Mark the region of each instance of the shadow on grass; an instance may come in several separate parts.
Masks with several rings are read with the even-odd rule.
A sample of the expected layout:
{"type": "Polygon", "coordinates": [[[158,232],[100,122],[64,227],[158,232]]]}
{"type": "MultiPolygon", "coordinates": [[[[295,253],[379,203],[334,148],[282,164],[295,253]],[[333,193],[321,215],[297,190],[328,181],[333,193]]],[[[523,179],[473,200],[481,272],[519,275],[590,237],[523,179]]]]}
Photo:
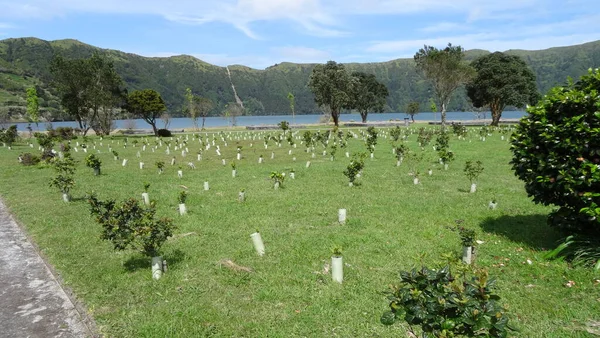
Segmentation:
{"type": "MultiPolygon", "coordinates": [[[[125,269],[129,272],[133,272],[139,269],[151,269],[151,258],[144,256],[140,254],[135,255],[130,257],[123,265],[125,269]]],[[[168,253],[167,253],[162,256],[165,261],[166,259],[169,268],[173,268],[175,266],[184,259],[186,255],[183,251],[177,249],[173,251],[168,253]]]]}
{"type": "Polygon", "coordinates": [[[480,224],[483,231],[496,234],[504,237],[514,242],[529,246],[532,249],[538,250],[555,248],[562,235],[546,223],[547,219],[547,215],[543,214],[535,215],[503,216],[496,218],[487,218],[480,224]]]}

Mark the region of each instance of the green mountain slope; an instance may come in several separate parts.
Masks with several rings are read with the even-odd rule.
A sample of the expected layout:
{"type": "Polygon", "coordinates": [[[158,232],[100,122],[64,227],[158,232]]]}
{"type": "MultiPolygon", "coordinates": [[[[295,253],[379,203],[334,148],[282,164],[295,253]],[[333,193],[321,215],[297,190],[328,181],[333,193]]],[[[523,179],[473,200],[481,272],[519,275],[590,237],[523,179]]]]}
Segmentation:
{"type": "MultiPolygon", "coordinates": [[[[209,64],[193,57],[184,55],[162,58],[150,58],[114,50],[102,49],[73,40],[46,41],[35,38],[19,38],[0,40],[0,116],[18,118],[24,113],[26,87],[33,85],[37,86],[41,107],[55,118],[60,118],[60,103],[51,85],[50,63],[55,54],[70,58],[89,57],[96,51],[106,55],[113,60],[118,73],[122,76],[129,90],[151,88],[159,91],[165,100],[171,113],[176,116],[183,114],[185,88],[190,87],[197,94],[211,98],[217,104],[212,114],[217,116],[227,102],[234,101],[232,82],[238,94],[252,114],[288,114],[290,110],[286,93],[291,92],[296,96],[296,113],[305,114],[317,112],[313,97],[306,85],[314,64],[280,63],[262,71],[238,65],[230,66],[231,82],[226,68],[209,64]]],[[[553,86],[564,83],[567,77],[577,78],[591,68],[600,67],[600,41],[580,45],[535,51],[511,50],[506,52],[521,56],[532,68],[537,76],[538,89],[543,93],[553,86]]],[[[422,103],[421,110],[429,109],[428,101],[431,96],[430,86],[416,70],[412,59],[399,59],[380,63],[346,64],[350,71],[361,71],[373,74],[388,87],[390,94],[387,103],[386,111],[402,111],[408,102],[415,100],[422,103]]],[[[450,104],[449,110],[467,110],[470,106],[463,91],[458,91],[450,104]]],[[[481,50],[467,51],[467,59],[470,60],[490,52],[481,50]]]]}

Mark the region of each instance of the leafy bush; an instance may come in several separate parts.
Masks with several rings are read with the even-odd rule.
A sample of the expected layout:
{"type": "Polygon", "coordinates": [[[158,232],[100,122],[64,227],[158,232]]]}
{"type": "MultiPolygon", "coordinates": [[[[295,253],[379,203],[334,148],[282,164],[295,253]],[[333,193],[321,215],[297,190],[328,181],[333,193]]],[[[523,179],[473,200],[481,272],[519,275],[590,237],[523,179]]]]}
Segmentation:
{"type": "Polygon", "coordinates": [[[564,87],[554,87],[536,106],[528,108],[528,115],[521,120],[511,140],[513,155],[511,163],[517,177],[524,181],[527,194],[537,203],[545,205],[554,205],[559,208],[549,215],[549,223],[568,233],[590,234],[600,238],[600,113],[597,109],[600,105],[600,70],[596,69],[583,76],[577,83],[570,82],[564,87]]]}
{"type": "Polygon", "coordinates": [[[24,153],[19,155],[20,163],[25,166],[29,166],[36,165],[40,162],[40,158],[37,156],[30,153],[24,153]]]}
{"type": "Polygon", "coordinates": [[[157,132],[157,136],[162,137],[172,137],[172,132],[166,129],[158,129],[157,132]]]}
{"type": "Polygon", "coordinates": [[[289,122],[284,120],[278,123],[278,127],[284,131],[284,132],[288,130],[289,128],[289,122]]]}
{"type": "Polygon", "coordinates": [[[386,325],[392,325],[398,318],[402,318],[410,325],[420,325],[422,332],[422,337],[452,337],[456,335],[495,337],[506,337],[509,330],[513,330],[508,324],[508,318],[498,303],[499,297],[491,292],[495,285],[495,280],[489,278],[487,271],[482,270],[470,277],[465,274],[459,279],[451,274],[450,266],[439,269],[430,269],[424,266],[420,270],[404,271],[400,273],[401,284],[393,289],[388,298],[390,302],[390,311],[384,313],[380,321],[386,325]]]}
{"type": "Polygon", "coordinates": [[[94,154],[91,154],[86,157],[85,162],[87,167],[95,169],[100,169],[101,165],[101,162],[99,158],[94,154]]]}
{"type": "Polygon", "coordinates": [[[18,138],[18,134],[17,127],[16,125],[11,125],[8,129],[0,128],[0,142],[4,142],[5,143],[10,147],[18,138]]]}
{"type": "Polygon", "coordinates": [[[185,204],[185,203],[187,199],[187,195],[186,191],[181,191],[178,195],[178,203],[181,204],[185,204]]]}
{"type": "Polygon", "coordinates": [[[47,136],[53,139],[58,140],[70,140],[75,139],[77,138],[76,134],[80,131],[71,127],[59,127],[55,129],[49,129],[47,132],[47,136]]]}
{"type": "Polygon", "coordinates": [[[390,136],[394,142],[398,141],[402,134],[402,131],[399,126],[396,126],[396,127],[390,130],[390,136]]]}
{"type": "Polygon", "coordinates": [[[353,159],[347,167],[343,172],[343,174],[347,177],[348,177],[350,184],[351,182],[354,186],[356,184],[355,181],[358,174],[363,170],[364,166],[364,154],[362,154],[358,156],[355,155],[353,159]]]}
{"type": "Polygon", "coordinates": [[[160,249],[166,240],[173,235],[173,232],[176,228],[171,219],[167,218],[155,219],[155,215],[156,211],[153,203],[147,207],[140,205],[136,199],[128,199],[119,205],[113,200],[102,201],[98,200],[96,196],[93,194],[87,197],[91,214],[96,217],[96,221],[103,227],[102,239],[111,241],[115,250],[124,250],[130,248],[140,251],[148,257],[158,256],[160,249]]]}
{"type": "Polygon", "coordinates": [[[426,130],[425,128],[421,127],[418,132],[417,141],[422,148],[428,146],[431,141],[433,137],[434,132],[430,130],[426,130]]]}
{"type": "Polygon", "coordinates": [[[63,194],[68,194],[74,185],[75,162],[68,152],[65,152],[65,155],[63,159],[53,159],[53,167],[57,173],[57,176],[50,181],[50,186],[58,188],[63,194]]]}
{"type": "Polygon", "coordinates": [[[444,131],[440,133],[436,139],[436,147],[439,157],[444,164],[448,164],[454,160],[454,153],[449,150],[449,140],[450,138],[448,133],[444,131]]]}
{"type": "Polygon", "coordinates": [[[454,123],[454,121],[451,125],[453,134],[457,136],[458,137],[465,137],[467,134],[467,128],[459,122],[460,123],[454,123]]]}
{"type": "Polygon", "coordinates": [[[278,184],[282,189],[283,187],[283,183],[285,179],[285,173],[282,172],[272,171],[269,176],[272,180],[275,185],[278,184]]]}
{"type": "Polygon", "coordinates": [[[465,163],[464,172],[467,177],[470,181],[472,183],[477,180],[477,179],[484,169],[481,161],[466,161],[465,163]]]}
{"type": "Polygon", "coordinates": [[[46,150],[51,150],[54,146],[54,142],[52,137],[51,137],[47,134],[36,132],[34,135],[40,147],[41,147],[46,150]]]}
{"type": "Polygon", "coordinates": [[[165,162],[163,161],[158,161],[155,163],[159,171],[159,173],[163,173],[164,172],[165,162]]]}
{"type": "Polygon", "coordinates": [[[377,130],[373,127],[372,126],[367,128],[367,135],[366,140],[367,150],[371,153],[373,153],[374,149],[374,147],[377,143],[378,134],[377,130]]]}

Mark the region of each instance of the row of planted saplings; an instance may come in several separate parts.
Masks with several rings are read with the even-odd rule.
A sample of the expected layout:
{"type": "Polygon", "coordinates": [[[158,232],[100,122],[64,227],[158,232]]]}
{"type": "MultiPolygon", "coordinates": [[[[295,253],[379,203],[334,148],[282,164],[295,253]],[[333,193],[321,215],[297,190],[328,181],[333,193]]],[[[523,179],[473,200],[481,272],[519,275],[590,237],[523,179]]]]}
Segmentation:
{"type": "MultiPolygon", "coordinates": [[[[155,216],[156,212],[155,203],[150,202],[147,191],[150,185],[146,183],[143,198],[145,205],[140,205],[136,199],[131,198],[120,204],[113,200],[102,201],[93,193],[87,196],[91,213],[102,227],[102,239],[111,241],[115,250],[135,249],[140,251],[151,259],[152,273],[153,279],[158,280],[167,269],[167,263],[160,254],[160,250],[165,241],[172,236],[177,227],[170,218],[163,218],[157,219],[155,216]]],[[[332,276],[334,281],[342,283],[343,279],[343,263],[340,247],[334,247],[332,261],[332,276]]],[[[254,248],[259,256],[263,256],[265,252],[265,246],[260,233],[256,231],[250,235],[254,248]]],[[[346,210],[341,208],[338,212],[338,220],[340,224],[346,224],[346,210]]],[[[181,192],[180,196],[185,202],[185,192],[181,192]]]]}

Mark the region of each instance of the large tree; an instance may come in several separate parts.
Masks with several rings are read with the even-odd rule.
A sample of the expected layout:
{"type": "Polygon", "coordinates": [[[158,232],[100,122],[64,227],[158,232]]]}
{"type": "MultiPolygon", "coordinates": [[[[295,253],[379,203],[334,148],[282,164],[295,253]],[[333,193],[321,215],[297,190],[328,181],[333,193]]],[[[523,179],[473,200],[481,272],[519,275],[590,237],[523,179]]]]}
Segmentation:
{"type": "Polygon", "coordinates": [[[346,70],[343,65],[329,60],[326,64],[320,64],[315,66],[309,79],[308,86],[315,96],[315,101],[319,106],[323,106],[331,112],[331,116],[334,122],[335,126],[338,126],[339,117],[341,110],[350,108],[352,103],[351,94],[352,90],[352,79],[350,75],[346,70]]]}
{"type": "Polygon", "coordinates": [[[198,124],[197,120],[200,115],[202,118],[202,124],[201,128],[204,129],[206,117],[207,117],[209,113],[214,107],[214,105],[211,99],[205,97],[201,97],[195,94],[193,94],[191,89],[187,87],[185,96],[187,101],[188,108],[188,112],[193,122],[196,129],[198,128],[198,124]]]}
{"type": "Polygon", "coordinates": [[[127,97],[126,106],[127,111],[138,117],[143,119],[152,126],[154,134],[158,136],[158,131],[156,125],[156,121],[166,109],[165,103],[159,93],[151,89],[147,89],[143,90],[132,91],[127,97]]]}
{"type": "Polygon", "coordinates": [[[245,109],[244,107],[243,107],[239,104],[235,102],[229,102],[225,107],[225,108],[222,113],[224,118],[230,120],[231,122],[231,126],[234,127],[237,125],[237,117],[244,115],[245,109]]]}
{"type": "Polygon", "coordinates": [[[363,123],[367,123],[367,116],[369,111],[379,112],[383,112],[389,92],[386,86],[378,81],[374,75],[360,72],[355,72],[351,74],[353,79],[352,94],[352,108],[357,110],[360,113],[363,123]]]}
{"type": "Polygon", "coordinates": [[[472,65],[477,72],[477,76],[466,86],[467,94],[471,100],[475,108],[480,108],[488,105],[492,114],[492,125],[497,126],[501,116],[502,112],[506,106],[514,106],[520,108],[528,104],[535,104],[539,98],[539,94],[536,85],[535,75],[523,60],[519,56],[508,55],[501,52],[497,52],[480,57],[473,62],[472,65]]]}
{"type": "Polygon", "coordinates": [[[112,121],[114,108],[121,105],[124,95],[123,82],[114,69],[112,61],[95,52],[89,59],[65,59],[60,56],[55,57],[51,65],[51,71],[54,77],[53,82],[60,95],[62,105],[69,115],[76,120],[85,135],[92,126],[97,133],[106,133],[106,129],[98,127],[103,124],[98,122],[99,114],[104,114],[103,119],[112,121]]]}
{"type": "Polygon", "coordinates": [[[456,89],[470,81],[475,74],[475,70],[464,62],[464,49],[460,46],[453,46],[449,43],[447,47],[443,49],[438,49],[434,47],[426,45],[415,54],[414,58],[417,68],[423,72],[426,78],[432,82],[433,87],[436,98],[441,108],[441,121],[442,129],[445,129],[446,121],[446,110],[452,95],[456,89]]]}

